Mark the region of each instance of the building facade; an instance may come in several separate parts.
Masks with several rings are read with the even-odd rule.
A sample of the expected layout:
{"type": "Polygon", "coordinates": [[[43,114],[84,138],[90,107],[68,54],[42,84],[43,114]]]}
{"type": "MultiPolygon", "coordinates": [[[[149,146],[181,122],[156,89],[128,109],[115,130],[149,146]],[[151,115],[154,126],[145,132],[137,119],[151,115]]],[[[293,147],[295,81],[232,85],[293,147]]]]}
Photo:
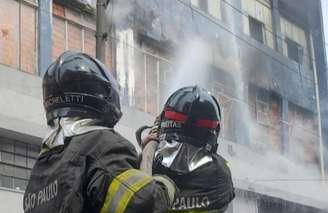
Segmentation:
{"type": "MultiPolygon", "coordinates": [[[[131,0],[119,1],[111,0],[107,8],[107,19],[108,28],[105,64],[110,68],[120,84],[124,115],[117,129],[134,143],[134,131],[143,124],[151,124],[153,119],[161,110],[164,101],[173,90],[185,85],[198,84],[206,88],[219,100],[223,113],[223,127],[219,143],[219,153],[229,160],[233,175],[237,196],[227,212],[263,213],[280,212],[328,212],[328,207],[324,198],[328,196],[326,177],[328,173],[328,156],[325,147],[328,147],[327,80],[327,67],[320,0],[292,0],[131,0]]],[[[38,156],[39,146],[47,130],[42,104],[41,77],[51,62],[65,50],[83,51],[95,57],[95,0],[77,0],[71,1],[53,0],[1,0],[0,13],[4,15],[0,22],[0,201],[6,204],[0,208],[0,212],[22,212],[22,196],[32,167],[38,156]]]]}

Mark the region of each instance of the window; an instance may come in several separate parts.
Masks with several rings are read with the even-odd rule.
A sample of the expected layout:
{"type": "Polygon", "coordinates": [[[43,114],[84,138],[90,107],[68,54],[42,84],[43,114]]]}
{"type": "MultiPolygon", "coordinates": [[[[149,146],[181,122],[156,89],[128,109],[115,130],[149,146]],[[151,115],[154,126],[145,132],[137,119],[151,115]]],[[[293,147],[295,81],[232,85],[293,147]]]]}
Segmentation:
{"type": "Polygon", "coordinates": [[[269,97],[267,93],[267,92],[260,90],[257,91],[256,102],[256,114],[257,122],[262,125],[269,125],[269,114],[270,108],[269,101],[269,97]]]}
{"type": "MultiPolygon", "coordinates": [[[[96,42],[95,33],[96,27],[95,18],[92,16],[84,13],[80,13],[56,3],[53,3],[53,18],[52,25],[53,29],[52,38],[52,58],[55,59],[64,51],[69,49],[70,50],[82,51],[92,56],[95,56],[96,50],[96,42]]],[[[107,42],[106,51],[106,60],[105,65],[108,67],[112,67],[112,63],[111,44],[112,40],[111,39],[107,42]]],[[[66,3],[70,5],[74,3],[66,3]]],[[[91,0],[90,2],[96,2],[91,0]]]]}
{"type": "Polygon", "coordinates": [[[23,1],[2,0],[0,6],[0,12],[1,16],[0,23],[1,28],[0,33],[0,42],[1,46],[0,51],[0,63],[10,67],[34,74],[36,73],[37,65],[36,66],[37,56],[37,6],[35,0],[23,1]]]}
{"type": "Polygon", "coordinates": [[[263,36],[263,23],[262,23],[254,18],[253,18],[249,16],[249,26],[251,38],[252,36],[253,38],[261,43],[265,43],[262,41],[264,41],[263,36]]]}
{"type": "Polygon", "coordinates": [[[5,138],[0,137],[0,187],[12,188],[19,190],[25,190],[32,168],[38,156],[39,150],[39,146],[29,144],[20,142],[5,138]]]}
{"type": "Polygon", "coordinates": [[[162,105],[161,101],[164,100],[164,95],[172,88],[166,83],[171,81],[174,74],[169,60],[165,59],[165,52],[160,49],[152,43],[150,41],[147,37],[138,37],[141,47],[141,51],[128,45],[134,43],[135,37],[132,30],[117,31],[119,40],[116,47],[117,76],[120,88],[123,93],[121,96],[124,102],[123,103],[154,115],[156,115],[160,112],[162,105]]]}
{"type": "Polygon", "coordinates": [[[241,0],[242,8],[244,14],[243,17],[243,29],[244,33],[252,37],[263,44],[264,44],[273,49],[274,47],[273,25],[272,22],[272,15],[271,0],[241,0]]]}
{"type": "MultiPolygon", "coordinates": [[[[281,31],[284,36],[283,45],[283,54],[292,60],[303,65],[308,71],[312,69],[312,65],[309,48],[311,46],[308,42],[308,33],[301,27],[287,19],[283,17],[280,17],[281,31]]],[[[309,72],[304,74],[310,79],[312,78],[312,72],[309,72]]]]}
{"type": "Polygon", "coordinates": [[[202,1],[198,1],[199,7],[202,11],[207,12],[208,12],[208,5],[207,0],[200,0],[202,1]]]}
{"type": "Polygon", "coordinates": [[[302,46],[295,42],[290,39],[286,39],[287,47],[287,54],[288,58],[298,63],[302,63],[303,54],[303,50],[302,46]]]}
{"type": "Polygon", "coordinates": [[[268,115],[269,111],[269,104],[265,102],[259,100],[258,99],[256,103],[257,113],[257,122],[264,125],[268,125],[269,123],[268,115]]]}
{"type": "Polygon", "coordinates": [[[217,19],[221,19],[221,0],[191,0],[192,5],[193,5],[198,8],[202,11],[208,14],[217,19]]]}
{"type": "Polygon", "coordinates": [[[0,186],[3,187],[9,188],[13,188],[13,182],[12,178],[8,177],[9,176],[0,175],[0,181],[1,179],[0,184],[0,186]]]}

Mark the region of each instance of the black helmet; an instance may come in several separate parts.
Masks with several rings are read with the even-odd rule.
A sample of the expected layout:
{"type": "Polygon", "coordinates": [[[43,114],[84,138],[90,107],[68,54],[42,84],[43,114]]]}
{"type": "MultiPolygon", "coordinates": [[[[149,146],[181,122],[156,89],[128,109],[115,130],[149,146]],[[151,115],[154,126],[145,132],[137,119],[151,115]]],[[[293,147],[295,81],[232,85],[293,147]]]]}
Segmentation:
{"type": "Polygon", "coordinates": [[[161,140],[163,139],[168,141],[175,140],[182,143],[188,143],[198,147],[204,147],[211,152],[216,152],[217,148],[217,139],[219,135],[220,129],[221,114],[219,105],[216,99],[206,90],[197,86],[190,86],[179,89],[170,96],[165,105],[161,117],[160,131],[159,136],[161,140]]]}
{"type": "Polygon", "coordinates": [[[106,126],[113,127],[119,120],[122,114],[120,108],[120,103],[117,82],[111,74],[101,62],[86,54],[67,51],[62,54],[55,62],[50,65],[43,78],[43,102],[46,113],[47,121],[48,125],[52,125],[53,119],[60,117],[70,117],[93,118],[100,119],[106,126]]]}

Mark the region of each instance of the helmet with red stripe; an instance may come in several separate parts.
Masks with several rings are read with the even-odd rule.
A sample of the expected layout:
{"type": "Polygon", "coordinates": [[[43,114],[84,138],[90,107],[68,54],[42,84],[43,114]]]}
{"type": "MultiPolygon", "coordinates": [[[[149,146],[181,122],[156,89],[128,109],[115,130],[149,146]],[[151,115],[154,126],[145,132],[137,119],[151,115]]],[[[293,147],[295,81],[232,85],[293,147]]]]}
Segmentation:
{"type": "Polygon", "coordinates": [[[160,138],[168,141],[173,140],[183,143],[188,143],[198,147],[206,147],[206,149],[212,152],[216,152],[217,146],[217,139],[219,135],[220,129],[221,114],[219,105],[217,100],[206,90],[197,86],[188,86],[190,87],[185,87],[178,90],[171,95],[165,104],[164,109],[161,115],[160,134],[160,138]]]}

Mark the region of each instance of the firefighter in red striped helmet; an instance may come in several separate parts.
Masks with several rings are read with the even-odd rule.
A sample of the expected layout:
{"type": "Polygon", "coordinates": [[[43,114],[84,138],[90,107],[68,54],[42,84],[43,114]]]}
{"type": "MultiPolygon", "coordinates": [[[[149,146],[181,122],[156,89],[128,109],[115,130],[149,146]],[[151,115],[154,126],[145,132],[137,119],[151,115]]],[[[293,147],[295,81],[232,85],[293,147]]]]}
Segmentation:
{"type": "Polygon", "coordinates": [[[197,86],[192,86],[179,89],[170,96],[166,103],[157,123],[159,123],[158,132],[154,131],[156,128],[152,128],[150,140],[155,134],[159,143],[155,155],[155,159],[153,165],[153,174],[164,174],[174,180],[180,190],[180,194],[174,201],[171,212],[224,212],[235,195],[230,170],[224,158],[217,154],[218,142],[218,138],[220,131],[221,114],[219,105],[217,100],[206,90],[197,86]]]}

